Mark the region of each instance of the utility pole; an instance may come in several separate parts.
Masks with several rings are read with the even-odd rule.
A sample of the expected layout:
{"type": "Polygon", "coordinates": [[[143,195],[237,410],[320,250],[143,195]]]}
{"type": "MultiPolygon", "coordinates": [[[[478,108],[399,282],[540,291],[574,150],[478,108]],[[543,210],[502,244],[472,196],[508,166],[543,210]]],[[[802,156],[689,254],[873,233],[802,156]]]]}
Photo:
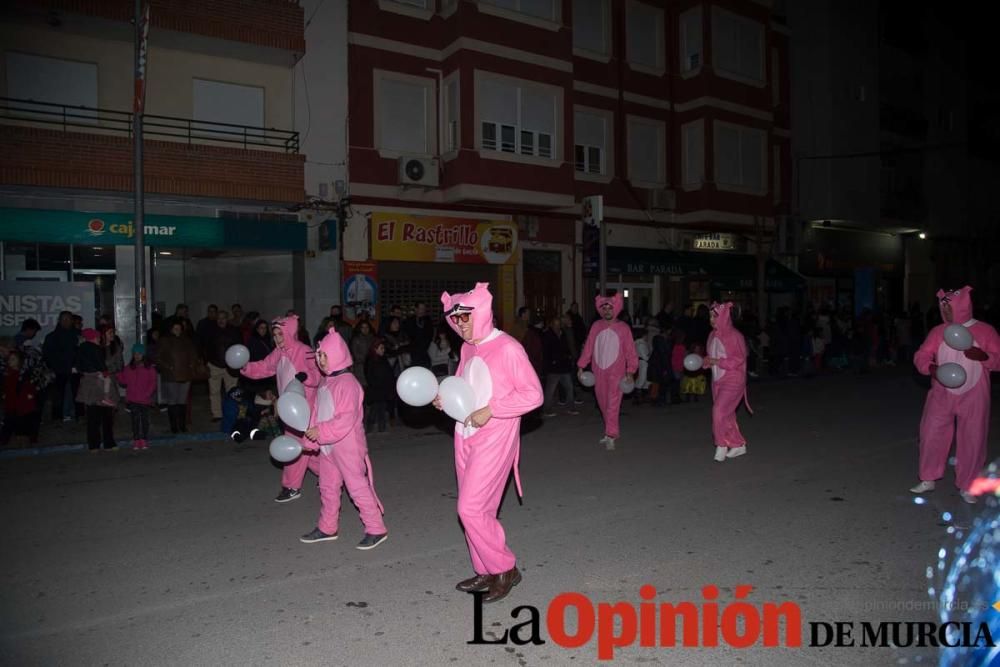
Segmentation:
{"type": "Polygon", "coordinates": [[[145,94],[145,82],[147,58],[147,42],[149,26],[149,6],[142,0],[135,0],[135,49],[135,90],[133,110],[134,186],[134,237],[135,249],[134,264],[136,341],[141,342],[145,328],[145,309],[147,299],[145,277],[144,212],[143,141],[143,118],[145,94]]]}

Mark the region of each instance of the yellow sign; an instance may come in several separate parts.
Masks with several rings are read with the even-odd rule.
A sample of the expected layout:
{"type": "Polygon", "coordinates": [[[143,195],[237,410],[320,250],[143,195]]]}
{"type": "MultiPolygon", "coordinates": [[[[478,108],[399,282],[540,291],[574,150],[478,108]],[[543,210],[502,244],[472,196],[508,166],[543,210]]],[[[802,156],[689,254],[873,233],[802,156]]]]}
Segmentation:
{"type": "Polygon", "coordinates": [[[516,262],[517,228],[516,223],[463,218],[419,216],[392,213],[373,213],[371,223],[371,258],[377,260],[491,264],[508,264],[516,262]]]}

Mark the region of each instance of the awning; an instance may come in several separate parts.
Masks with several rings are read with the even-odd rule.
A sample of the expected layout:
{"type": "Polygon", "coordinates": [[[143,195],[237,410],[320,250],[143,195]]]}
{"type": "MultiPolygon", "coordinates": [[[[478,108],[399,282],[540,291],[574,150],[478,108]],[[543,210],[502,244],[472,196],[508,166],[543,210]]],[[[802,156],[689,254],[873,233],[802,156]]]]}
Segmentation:
{"type": "MultiPolygon", "coordinates": [[[[714,289],[733,291],[756,291],[757,258],[751,255],[721,252],[690,252],[673,250],[613,247],[607,249],[608,276],[613,276],[617,274],[681,276],[700,277],[710,281],[714,289]]],[[[805,278],[773,259],[768,259],[765,268],[765,290],[771,292],[790,292],[805,288],[805,278]]]]}

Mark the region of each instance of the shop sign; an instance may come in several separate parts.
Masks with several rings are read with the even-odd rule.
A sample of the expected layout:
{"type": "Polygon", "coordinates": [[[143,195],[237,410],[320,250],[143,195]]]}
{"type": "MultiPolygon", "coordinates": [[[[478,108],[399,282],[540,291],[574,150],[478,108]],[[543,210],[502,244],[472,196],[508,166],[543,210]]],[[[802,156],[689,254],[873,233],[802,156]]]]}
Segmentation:
{"type": "MultiPolygon", "coordinates": [[[[152,247],[203,248],[261,248],[277,250],[305,250],[305,225],[268,221],[235,220],[198,216],[146,215],[143,227],[145,244],[152,247]]],[[[104,213],[35,209],[1,208],[0,213],[0,240],[88,245],[133,245],[136,229],[130,213],[104,213]]]]}
{"type": "Polygon", "coordinates": [[[511,222],[496,221],[462,218],[420,216],[392,213],[374,213],[371,222],[371,258],[377,260],[486,264],[507,264],[515,261],[517,242],[517,226],[511,222]]]}
{"type": "Polygon", "coordinates": [[[378,297],[377,266],[375,262],[360,262],[344,261],[344,281],[343,292],[344,318],[352,324],[356,324],[362,312],[367,312],[374,331],[377,329],[378,297]]]}
{"type": "Polygon", "coordinates": [[[94,323],[95,303],[94,284],[87,282],[70,282],[31,280],[0,280],[0,336],[14,336],[19,332],[22,322],[27,319],[36,319],[43,329],[35,338],[34,344],[40,345],[46,334],[55,328],[58,321],[59,313],[65,310],[82,317],[85,327],[92,327],[94,323]]]}
{"type": "Polygon", "coordinates": [[[733,234],[725,233],[712,233],[695,236],[693,248],[699,250],[733,250],[735,247],[735,239],[733,234]]]}

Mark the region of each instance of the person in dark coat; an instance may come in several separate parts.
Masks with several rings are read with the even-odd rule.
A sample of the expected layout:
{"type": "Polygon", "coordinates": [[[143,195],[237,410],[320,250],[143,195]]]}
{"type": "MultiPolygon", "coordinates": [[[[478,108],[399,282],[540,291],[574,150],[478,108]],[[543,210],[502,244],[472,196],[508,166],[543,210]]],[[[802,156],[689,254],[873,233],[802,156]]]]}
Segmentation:
{"type": "Polygon", "coordinates": [[[429,369],[431,365],[428,348],[434,339],[435,332],[433,324],[426,311],[426,304],[418,301],[413,315],[407,319],[404,325],[404,330],[407,334],[411,343],[411,365],[424,367],[429,369]]]}
{"type": "Polygon", "coordinates": [[[364,371],[367,385],[365,391],[365,403],[367,407],[365,418],[365,433],[371,433],[373,426],[377,422],[379,433],[384,433],[387,427],[386,423],[390,405],[394,405],[396,398],[395,385],[396,381],[394,373],[386,356],[386,348],[385,341],[381,338],[375,338],[370,351],[364,365],[364,371]]]}
{"type": "Polygon", "coordinates": [[[46,365],[55,375],[51,395],[53,420],[73,421],[75,414],[75,407],[71,387],[72,371],[79,340],[79,331],[74,327],[73,316],[69,311],[61,311],[56,329],[47,335],[43,343],[43,359],[46,365]]]}

